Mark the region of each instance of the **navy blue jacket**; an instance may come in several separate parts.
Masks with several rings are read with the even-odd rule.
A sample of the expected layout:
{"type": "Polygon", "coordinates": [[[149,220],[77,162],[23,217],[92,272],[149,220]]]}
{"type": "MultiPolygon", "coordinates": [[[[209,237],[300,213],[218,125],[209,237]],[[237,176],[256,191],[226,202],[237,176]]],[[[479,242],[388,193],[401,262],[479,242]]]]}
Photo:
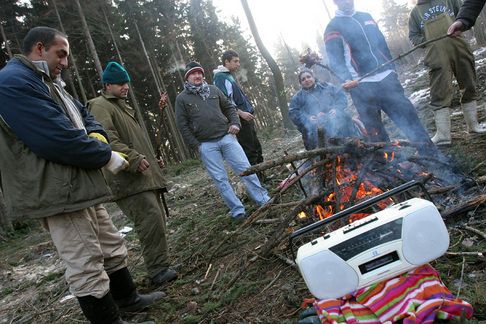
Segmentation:
{"type": "MultiPolygon", "coordinates": [[[[373,70],[380,65],[392,58],[384,36],[379,29],[377,24],[370,14],[362,12],[357,12],[351,16],[337,16],[333,18],[326,28],[324,36],[326,50],[330,66],[343,81],[355,79],[373,70]]],[[[395,68],[390,64],[383,68],[382,71],[395,68]]]]}
{"type": "MultiPolygon", "coordinates": [[[[32,69],[24,64],[17,58],[13,58],[0,72],[0,116],[10,128],[13,133],[36,155],[51,162],[88,169],[97,169],[103,167],[109,160],[111,156],[111,149],[109,145],[87,136],[84,130],[75,128],[73,124],[64,112],[62,107],[51,97],[48,86],[44,83],[43,78],[48,78],[48,76],[32,69]]],[[[87,133],[96,132],[108,137],[100,124],[88,113],[84,106],[76,102],[82,116],[87,133]]]]}

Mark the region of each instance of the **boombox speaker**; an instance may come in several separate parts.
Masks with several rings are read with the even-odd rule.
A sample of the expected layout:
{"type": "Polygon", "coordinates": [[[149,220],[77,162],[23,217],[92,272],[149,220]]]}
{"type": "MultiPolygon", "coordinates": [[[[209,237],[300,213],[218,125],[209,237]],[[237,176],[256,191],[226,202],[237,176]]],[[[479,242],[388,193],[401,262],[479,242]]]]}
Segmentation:
{"type": "MultiPolygon", "coordinates": [[[[389,207],[332,232],[319,237],[301,246],[298,250],[296,260],[299,269],[311,293],[319,299],[339,298],[358,289],[398,275],[438,258],[447,251],[449,244],[449,237],[447,229],[435,205],[430,201],[418,198],[413,198],[389,207]]],[[[421,184],[412,181],[389,192],[372,198],[347,210],[338,213],[331,217],[335,220],[370,206],[381,200],[421,184]]],[[[291,236],[291,240],[297,236],[328,223],[324,220],[295,232],[291,236]]]]}

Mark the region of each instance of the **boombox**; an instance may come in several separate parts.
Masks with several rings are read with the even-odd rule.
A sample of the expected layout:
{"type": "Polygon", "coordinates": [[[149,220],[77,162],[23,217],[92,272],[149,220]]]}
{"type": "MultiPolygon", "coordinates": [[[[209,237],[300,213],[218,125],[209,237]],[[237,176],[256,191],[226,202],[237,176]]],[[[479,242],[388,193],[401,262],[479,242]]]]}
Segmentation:
{"type": "Polygon", "coordinates": [[[311,293],[319,299],[339,298],[358,289],[369,285],[398,275],[438,258],[447,251],[449,244],[449,235],[441,216],[432,202],[417,197],[412,199],[396,204],[302,245],[298,250],[296,262],[301,273],[311,293]]]}

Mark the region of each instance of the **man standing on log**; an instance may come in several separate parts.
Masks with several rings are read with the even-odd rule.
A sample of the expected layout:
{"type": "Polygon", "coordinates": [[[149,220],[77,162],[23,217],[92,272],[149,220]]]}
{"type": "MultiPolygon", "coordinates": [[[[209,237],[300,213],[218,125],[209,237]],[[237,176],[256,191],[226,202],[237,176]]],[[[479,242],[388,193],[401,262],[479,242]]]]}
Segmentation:
{"type": "Polygon", "coordinates": [[[157,159],[147,134],[141,126],[142,121],[138,120],[135,110],[126,103],[129,89],[130,78],[126,69],[116,62],[109,62],[103,72],[102,79],[104,89],[101,95],[89,102],[89,108],[94,117],[101,123],[107,132],[111,148],[126,155],[130,166],[127,170],[114,175],[105,172],[106,178],[114,195],[114,200],[126,216],[133,222],[142,247],[142,252],[149,277],[153,285],[161,285],[177,278],[177,273],[169,267],[168,248],[166,237],[166,217],[161,197],[166,191],[166,183],[161,170],[163,166],[162,160],[157,159]]]}
{"type": "Polygon", "coordinates": [[[11,216],[18,219],[37,218],[49,232],[60,257],[66,265],[65,276],[72,294],[77,297],[83,313],[91,323],[121,323],[120,312],[138,312],[164,296],[160,291],[145,295],[139,295],[127,267],[127,251],[122,238],[101,203],[111,200],[110,192],[101,171],[101,167],[117,173],[129,164],[106,143],[107,134],[81,104],[64,91],[60,73],[68,66],[69,44],[66,35],[50,27],[35,27],[28,32],[22,43],[22,55],[17,55],[0,72],[0,177],[7,207],[11,216]]]}
{"type": "Polygon", "coordinates": [[[326,50],[330,66],[340,79],[346,82],[341,86],[350,92],[353,102],[366,129],[371,141],[389,141],[389,137],[386,131],[381,118],[381,111],[385,112],[411,142],[417,143],[419,153],[427,155],[436,152],[436,148],[431,141],[427,132],[420,121],[414,106],[406,96],[392,64],[384,66],[374,74],[365,78],[358,83],[357,79],[378,67],[392,58],[384,36],[379,29],[377,24],[370,14],[363,12],[356,12],[354,8],[354,0],[333,0],[337,7],[336,15],[326,27],[324,37],[326,50]]]}
{"type": "Polygon", "coordinates": [[[457,36],[463,31],[469,30],[474,26],[475,22],[486,2],[486,0],[465,0],[461,7],[459,12],[454,23],[450,26],[447,34],[457,36]]]}
{"type": "MultiPolygon", "coordinates": [[[[213,180],[226,204],[230,209],[233,220],[240,222],[244,220],[246,216],[244,207],[231,186],[224,164],[225,160],[229,163],[234,172],[239,175],[251,166],[242,148],[236,139],[236,135],[240,129],[240,122],[234,106],[217,86],[207,84],[204,80],[204,70],[198,62],[191,62],[186,65],[184,90],[177,96],[175,105],[177,125],[186,144],[192,148],[197,149],[209,175],[213,180]]],[[[270,199],[266,190],[261,185],[257,176],[253,174],[241,178],[250,197],[259,206],[267,203],[270,199]]]]}
{"type": "MultiPolygon", "coordinates": [[[[236,111],[240,119],[241,127],[240,131],[236,134],[238,141],[242,147],[251,165],[254,165],[263,162],[262,149],[261,145],[257,136],[254,119],[254,109],[249,100],[237,82],[235,76],[236,71],[240,68],[240,61],[238,53],[232,50],[228,50],[223,53],[221,60],[222,64],[213,71],[214,75],[214,83],[229,99],[236,106],[236,111]]],[[[263,180],[263,173],[258,174],[261,181],[263,180]]]]}
{"type": "MultiPolygon", "coordinates": [[[[432,140],[436,145],[446,145],[451,144],[451,108],[454,91],[452,81],[453,75],[456,79],[461,93],[461,104],[468,133],[485,133],[486,129],[479,126],[477,116],[477,100],[475,61],[471,50],[464,37],[447,37],[427,45],[426,50],[425,64],[429,70],[431,105],[434,111],[436,127],[436,133],[432,140]]],[[[414,46],[446,34],[447,29],[452,23],[459,10],[460,0],[419,0],[410,13],[409,22],[409,38],[414,46]]]]}

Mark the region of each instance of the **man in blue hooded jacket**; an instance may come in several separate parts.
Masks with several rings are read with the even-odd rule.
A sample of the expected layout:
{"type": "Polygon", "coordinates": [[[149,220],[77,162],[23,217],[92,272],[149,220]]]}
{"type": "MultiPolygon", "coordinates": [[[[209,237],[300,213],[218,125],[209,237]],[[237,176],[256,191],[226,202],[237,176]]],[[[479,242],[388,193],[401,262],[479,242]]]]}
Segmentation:
{"type": "Polygon", "coordinates": [[[416,146],[421,154],[434,154],[436,149],[429,136],[419,119],[414,106],[406,96],[392,64],[383,67],[370,76],[365,78],[358,83],[357,79],[375,69],[392,58],[385,39],[376,22],[368,13],[354,11],[354,0],[333,0],[338,8],[336,15],[326,27],[324,38],[329,64],[343,82],[343,88],[350,92],[354,104],[367,131],[369,138],[373,141],[390,141],[381,118],[381,112],[384,111],[409,140],[417,144],[416,146]]]}

